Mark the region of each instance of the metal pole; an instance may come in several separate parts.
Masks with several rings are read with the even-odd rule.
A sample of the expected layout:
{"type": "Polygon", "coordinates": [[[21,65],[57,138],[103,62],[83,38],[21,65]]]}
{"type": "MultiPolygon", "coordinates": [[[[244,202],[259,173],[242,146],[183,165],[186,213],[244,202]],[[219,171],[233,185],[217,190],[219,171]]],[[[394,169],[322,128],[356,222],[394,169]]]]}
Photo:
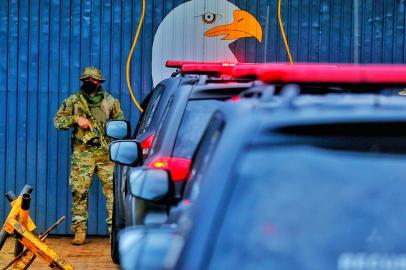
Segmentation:
{"type": "MultiPolygon", "coordinates": [[[[24,193],[22,196],[21,211],[20,209],[19,222],[23,225],[21,226],[25,226],[27,225],[27,221],[29,217],[29,210],[30,206],[31,196],[29,193],[24,193]]],[[[23,244],[18,241],[16,241],[15,245],[14,254],[15,258],[19,254],[24,250],[24,248],[23,244]]]]}
{"type": "Polygon", "coordinates": [[[353,59],[355,64],[361,63],[360,62],[360,22],[359,5],[358,1],[360,0],[353,0],[354,23],[354,44],[354,53],[353,59]]]}
{"type": "Polygon", "coordinates": [[[265,49],[264,56],[264,61],[262,62],[266,63],[267,62],[268,44],[269,33],[270,15],[270,4],[268,4],[267,7],[267,16],[266,20],[265,37],[265,42],[264,51],[265,49]]]}
{"type": "MultiPolygon", "coordinates": [[[[1,250],[5,243],[9,235],[7,232],[2,229],[1,228],[0,235],[0,250],[1,250]]],[[[28,185],[25,185],[21,191],[19,196],[21,196],[26,193],[31,194],[33,190],[32,186],[28,185]]],[[[11,202],[17,198],[14,192],[12,191],[10,191],[5,194],[5,195],[8,201],[11,202]]]]}

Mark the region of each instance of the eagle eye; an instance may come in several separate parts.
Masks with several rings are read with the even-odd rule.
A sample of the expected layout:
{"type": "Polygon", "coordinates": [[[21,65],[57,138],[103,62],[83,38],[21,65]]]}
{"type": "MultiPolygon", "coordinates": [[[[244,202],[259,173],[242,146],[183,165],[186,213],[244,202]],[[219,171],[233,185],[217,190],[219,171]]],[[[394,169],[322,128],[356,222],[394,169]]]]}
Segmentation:
{"type": "Polygon", "coordinates": [[[217,18],[217,14],[212,13],[208,12],[206,12],[206,13],[202,15],[202,21],[207,24],[212,24],[216,22],[217,18]]]}

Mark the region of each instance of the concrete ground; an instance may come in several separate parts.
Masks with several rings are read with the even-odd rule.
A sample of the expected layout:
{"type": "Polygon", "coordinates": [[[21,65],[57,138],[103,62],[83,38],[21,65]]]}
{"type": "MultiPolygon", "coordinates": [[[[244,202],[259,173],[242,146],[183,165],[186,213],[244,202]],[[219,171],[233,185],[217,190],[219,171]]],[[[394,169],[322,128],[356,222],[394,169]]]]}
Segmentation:
{"type": "MultiPolygon", "coordinates": [[[[46,243],[59,255],[69,263],[77,270],[110,269],[119,269],[119,267],[112,262],[110,255],[110,246],[108,238],[88,238],[86,244],[82,246],[75,246],[71,245],[71,238],[63,237],[49,237],[46,243]]],[[[9,238],[0,253],[0,270],[13,259],[14,243],[14,239],[9,238]]],[[[29,269],[31,270],[50,269],[40,258],[36,258],[33,264],[29,269]]]]}

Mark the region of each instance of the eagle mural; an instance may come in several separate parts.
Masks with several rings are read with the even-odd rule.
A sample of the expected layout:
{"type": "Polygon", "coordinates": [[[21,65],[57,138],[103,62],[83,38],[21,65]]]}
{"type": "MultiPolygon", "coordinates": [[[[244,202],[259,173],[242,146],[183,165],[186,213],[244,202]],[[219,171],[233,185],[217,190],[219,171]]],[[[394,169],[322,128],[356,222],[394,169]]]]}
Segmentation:
{"type": "Polygon", "coordinates": [[[253,37],[262,43],[262,29],[257,19],[252,15],[246,11],[240,9],[229,1],[223,0],[192,0],[178,6],[169,13],[160,24],[155,35],[152,50],[152,74],[154,86],[162,80],[170,76],[173,70],[165,67],[166,60],[180,60],[212,62],[214,61],[233,62],[237,62],[237,58],[230,49],[229,45],[236,40],[242,38],[253,37]]]}

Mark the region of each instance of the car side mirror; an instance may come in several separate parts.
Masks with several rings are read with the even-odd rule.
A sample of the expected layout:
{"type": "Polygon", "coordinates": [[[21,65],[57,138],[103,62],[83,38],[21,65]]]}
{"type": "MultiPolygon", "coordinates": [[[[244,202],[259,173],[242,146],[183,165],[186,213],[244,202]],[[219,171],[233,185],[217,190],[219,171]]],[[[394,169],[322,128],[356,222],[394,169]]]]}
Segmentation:
{"type": "Polygon", "coordinates": [[[138,226],[127,228],[119,233],[119,244],[120,262],[122,269],[129,270],[166,269],[174,269],[175,264],[184,245],[185,240],[179,233],[177,228],[172,225],[161,225],[160,227],[138,226]]]}
{"type": "Polygon", "coordinates": [[[131,130],[131,126],[129,122],[125,120],[109,120],[106,124],[106,134],[110,137],[114,139],[119,140],[126,139],[130,137],[131,130]]]}
{"type": "Polygon", "coordinates": [[[131,195],[137,198],[158,203],[167,203],[170,196],[173,192],[173,184],[171,180],[168,172],[164,170],[155,169],[140,167],[138,167],[131,170],[129,177],[129,190],[131,195]]]}
{"type": "Polygon", "coordinates": [[[138,144],[138,142],[133,140],[117,140],[119,141],[114,141],[110,144],[109,149],[109,153],[110,159],[116,163],[129,166],[136,166],[138,162],[140,157],[142,157],[141,148],[138,144]]]}

